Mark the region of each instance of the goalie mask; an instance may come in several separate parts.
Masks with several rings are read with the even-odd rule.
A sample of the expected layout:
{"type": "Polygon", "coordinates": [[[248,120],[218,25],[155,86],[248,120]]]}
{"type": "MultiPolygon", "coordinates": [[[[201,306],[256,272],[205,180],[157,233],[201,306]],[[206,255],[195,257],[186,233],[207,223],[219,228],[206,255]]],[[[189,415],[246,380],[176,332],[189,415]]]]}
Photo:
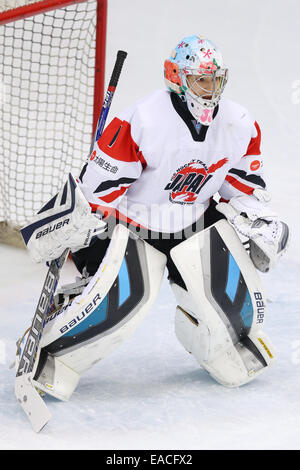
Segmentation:
{"type": "Polygon", "coordinates": [[[221,52],[212,42],[205,38],[198,36],[190,36],[183,39],[176,47],[173,51],[170,58],[165,61],[164,66],[164,72],[165,82],[169,89],[177,93],[187,104],[188,109],[196,120],[202,124],[207,126],[211,124],[214,110],[220,99],[228,78],[228,70],[224,64],[221,52]]]}

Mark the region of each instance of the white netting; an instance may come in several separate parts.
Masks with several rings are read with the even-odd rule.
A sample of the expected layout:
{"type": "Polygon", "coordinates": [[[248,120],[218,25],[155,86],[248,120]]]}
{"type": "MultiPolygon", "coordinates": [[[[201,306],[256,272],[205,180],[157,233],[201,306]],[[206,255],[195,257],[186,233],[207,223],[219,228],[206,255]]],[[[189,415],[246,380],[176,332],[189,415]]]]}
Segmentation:
{"type": "Polygon", "coordinates": [[[95,58],[96,0],[85,2],[13,22],[0,27],[0,198],[0,221],[4,221],[20,226],[24,225],[59,189],[70,170],[77,177],[89,151],[92,132],[95,58]]]}

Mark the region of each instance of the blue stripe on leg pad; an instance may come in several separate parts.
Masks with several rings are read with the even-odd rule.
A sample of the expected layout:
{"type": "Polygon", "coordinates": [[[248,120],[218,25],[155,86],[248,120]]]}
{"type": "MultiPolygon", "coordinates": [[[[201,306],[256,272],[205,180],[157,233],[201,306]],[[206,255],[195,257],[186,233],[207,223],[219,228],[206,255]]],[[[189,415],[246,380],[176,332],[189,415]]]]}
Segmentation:
{"type": "Polygon", "coordinates": [[[130,287],[130,283],[127,265],[124,257],[119,273],[119,307],[129,298],[131,291],[130,287]]]}
{"type": "Polygon", "coordinates": [[[247,291],[246,297],[240,314],[241,316],[245,327],[250,329],[252,325],[253,319],[253,311],[252,302],[249,291],[247,291]]]}
{"type": "Polygon", "coordinates": [[[83,332],[89,328],[103,322],[106,318],[107,314],[108,294],[98,306],[90,315],[85,318],[85,312],[82,312],[72,321],[77,322],[77,325],[70,329],[64,336],[74,336],[83,332]]]}
{"type": "Polygon", "coordinates": [[[240,270],[236,262],[231,254],[229,252],[229,258],[228,271],[227,278],[226,293],[231,300],[233,303],[234,301],[238,286],[240,275],[240,270]]]}

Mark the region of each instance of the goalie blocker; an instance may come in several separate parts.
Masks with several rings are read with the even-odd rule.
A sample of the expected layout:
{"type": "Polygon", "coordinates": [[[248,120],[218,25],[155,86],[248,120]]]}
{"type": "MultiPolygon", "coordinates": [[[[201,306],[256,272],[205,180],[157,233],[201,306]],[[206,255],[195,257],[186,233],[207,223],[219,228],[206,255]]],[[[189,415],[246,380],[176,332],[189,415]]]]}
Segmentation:
{"type": "MultiPolygon", "coordinates": [[[[175,330],[178,339],[184,347],[213,378],[224,386],[234,387],[245,384],[266,370],[274,362],[275,352],[270,340],[262,331],[265,320],[265,299],[257,272],[234,230],[226,220],[222,220],[171,249],[171,255],[185,282],[186,290],[173,283],[172,287],[178,303],[175,320],[175,330]]],[[[62,400],[68,400],[75,388],[81,375],[97,362],[104,358],[132,334],[153,303],[159,291],[167,257],[134,235],[124,225],[116,225],[108,251],[98,270],[82,293],[70,303],[51,313],[46,323],[41,343],[42,348],[33,383],[40,389],[62,400]]]]}

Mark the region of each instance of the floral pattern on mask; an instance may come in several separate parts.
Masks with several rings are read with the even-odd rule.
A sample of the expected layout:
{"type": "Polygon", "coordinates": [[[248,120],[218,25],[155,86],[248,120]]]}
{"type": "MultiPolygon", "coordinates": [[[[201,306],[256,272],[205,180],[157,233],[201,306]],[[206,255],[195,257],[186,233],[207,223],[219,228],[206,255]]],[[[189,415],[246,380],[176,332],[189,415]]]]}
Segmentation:
{"type": "Polygon", "coordinates": [[[179,86],[182,86],[182,82],[180,77],[179,74],[179,69],[177,64],[170,61],[171,60],[166,60],[164,64],[165,72],[165,78],[171,82],[179,86]]]}
{"type": "Polygon", "coordinates": [[[214,109],[204,109],[201,115],[199,120],[201,124],[207,124],[212,122],[212,118],[214,109]]]}
{"type": "Polygon", "coordinates": [[[213,61],[209,61],[211,62],[204,62],[200,63],[199,69],[199,73],[202,74],[202,73],[206,75],[211,75],[216,69],[217,71],[217,67],[213,61]]]}

